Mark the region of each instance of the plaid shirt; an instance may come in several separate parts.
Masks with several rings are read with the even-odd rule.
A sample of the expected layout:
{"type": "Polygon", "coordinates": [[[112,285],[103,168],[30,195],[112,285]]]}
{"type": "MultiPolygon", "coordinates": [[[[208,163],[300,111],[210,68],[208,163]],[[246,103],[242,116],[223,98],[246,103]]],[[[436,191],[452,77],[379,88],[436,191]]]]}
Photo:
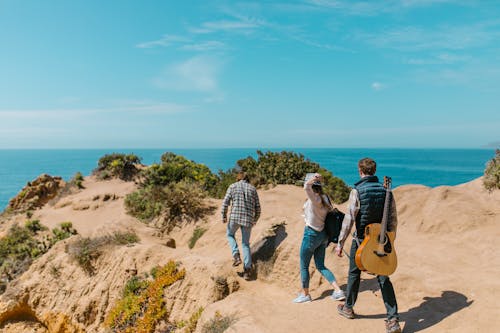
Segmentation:
{"type": "Polygon", "coordinates": [[[261,212],[261,208],[257,192],[254,186],[243,180],[242,180],[230,185],[226,193],[222,206],[222,219],[226,221],[228,208],[232,202],[232,206],[230,214],[229,221],[247,227],[251,227],[256,223],[260,216],[261,212]]]}
{"type": "MultiPolygon", "coordinates": [[[[351,230],[354,223],[355,223],[356,217],[360,209],[359,195],[356,189],[352,189],[350,193],[349,199],[348,210],[344,218],[342,225],[341,231],[339,237],[338,247],[343,248],[346,239],[351,230]]],[[[390,206],[388,225],[388,229],[396,232],[398,220],[397,219],[397,214],[395,201],[393,195],[390,196],[392,200],[390,206]]]]}

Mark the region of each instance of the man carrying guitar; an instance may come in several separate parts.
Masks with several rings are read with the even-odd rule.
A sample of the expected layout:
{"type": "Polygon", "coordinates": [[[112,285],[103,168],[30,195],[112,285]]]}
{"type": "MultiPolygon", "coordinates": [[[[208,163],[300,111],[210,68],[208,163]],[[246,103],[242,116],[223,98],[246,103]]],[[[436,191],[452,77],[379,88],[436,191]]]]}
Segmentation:
{"type": "MultiPolygon", "coordinates": [[[[361,271],[357,266],[355,260],[357,250],[364,238],[365,227],[370,224],[375,223],[381,223],[383,215],[386,196],[386,190],[375,175],[376,169],[376,162],[370,158],[363,158],[358,163],[358,170],[361,178],[355,185],[350,194],[348,211],[344,218],[338,244],[335,250],[336,254],[340,257],[342,256],[342,250],[346,239],[352,228],[354,222],[356,225],[356,231],[352,243],[349,260],[349,269],[345,303],[338,305],[338,310],[339,314],[349,319],[354,319],[354,315],[353,307],[356,301],[359,289],[361,271]]],[[[378,275],[377,278],[387,312],[386,329],[386,333],[400,333],[399,317],[396,298],[392,284],[388,276],[384,276],[378,275]]],[[[396,232],[397,222],[397,215],[395,202],[391,192],[389,202],[387,231],[396,232]]]]}

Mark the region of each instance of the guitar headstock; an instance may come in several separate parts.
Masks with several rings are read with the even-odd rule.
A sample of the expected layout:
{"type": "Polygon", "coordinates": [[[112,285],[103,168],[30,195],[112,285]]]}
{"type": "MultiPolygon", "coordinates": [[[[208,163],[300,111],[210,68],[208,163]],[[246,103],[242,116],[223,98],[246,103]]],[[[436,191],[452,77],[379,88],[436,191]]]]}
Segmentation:
{"type": "Polygon", "coordinates": [[[384,182],[383,186],[387,189],[390,189],[391,188],[392,178],[387,176],[384,176],[384,182]]]}

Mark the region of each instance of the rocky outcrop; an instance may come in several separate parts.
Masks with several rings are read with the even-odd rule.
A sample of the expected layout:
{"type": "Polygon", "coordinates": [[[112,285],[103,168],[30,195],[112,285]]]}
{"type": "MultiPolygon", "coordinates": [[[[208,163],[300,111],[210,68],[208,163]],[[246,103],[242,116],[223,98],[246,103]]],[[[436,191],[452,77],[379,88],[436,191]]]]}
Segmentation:
{"type": "Polygon", "coordinates": [[[41,207],[54,198],[65,185],[66,184],[62,178],[57,176],[53,177],[47,174],[42,174],[32,182],[28,182],[26,186],[13,198],[10,201],[7,209],[10,211],[14,211],[18,212],[36,209],[41,207]]]}

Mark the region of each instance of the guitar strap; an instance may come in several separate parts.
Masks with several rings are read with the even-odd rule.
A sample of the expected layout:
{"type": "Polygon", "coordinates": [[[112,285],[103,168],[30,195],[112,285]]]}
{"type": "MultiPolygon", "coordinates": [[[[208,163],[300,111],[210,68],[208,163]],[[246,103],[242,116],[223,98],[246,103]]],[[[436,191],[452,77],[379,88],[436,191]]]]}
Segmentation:
{"type": "Polygon", "coordinates": [[[355,230],[352,235],[353,238],[356,242],[358,246],[358,249],[361,243],[358,237],[357,238],[357,233],[355,230]]]}

